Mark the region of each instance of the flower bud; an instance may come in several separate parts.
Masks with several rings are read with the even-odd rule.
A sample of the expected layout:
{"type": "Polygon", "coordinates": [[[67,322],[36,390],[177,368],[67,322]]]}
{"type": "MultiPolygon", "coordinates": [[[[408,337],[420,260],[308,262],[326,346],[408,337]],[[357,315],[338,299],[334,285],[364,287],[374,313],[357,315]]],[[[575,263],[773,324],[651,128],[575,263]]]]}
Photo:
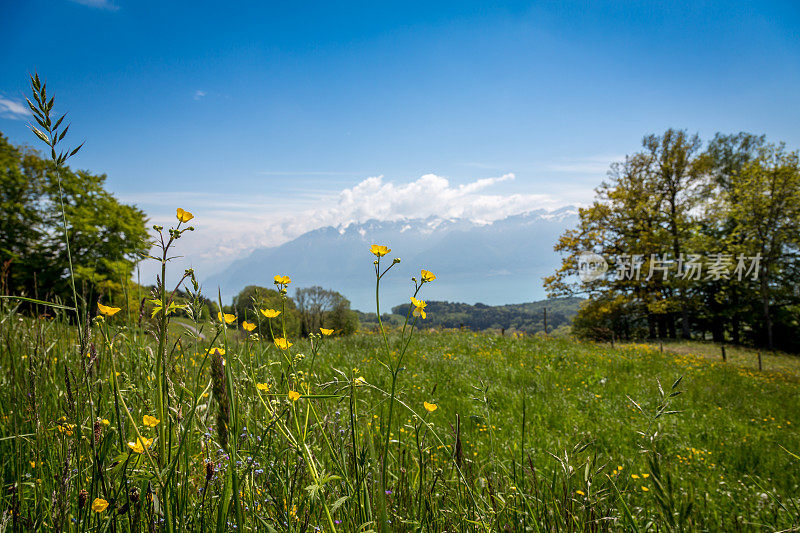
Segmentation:
{"type": "Polygon", "coordinates": [[[84,489],[83,489],[79,492],[78,499],[78,508],[81,509],[85,506],[88,499],[88,492],[84,489]]]}

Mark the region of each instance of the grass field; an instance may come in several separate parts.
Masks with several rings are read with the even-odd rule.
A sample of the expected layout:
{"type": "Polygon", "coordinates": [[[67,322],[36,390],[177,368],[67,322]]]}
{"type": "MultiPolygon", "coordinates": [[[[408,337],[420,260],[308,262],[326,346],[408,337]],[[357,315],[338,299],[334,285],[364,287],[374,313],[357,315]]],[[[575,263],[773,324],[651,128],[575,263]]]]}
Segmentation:
{"type": "MultiPolygon", "coordinates": [[[[703,352],[705,345],[654,346],[650,345],[601,346],[569,340],[453,332],[416,332],[398,369],[394,401],[383,336],[373,333],[299,340],[285,350],[236,328],[197,323],[206,340],[172,326],[163,374],[156,373],[157,341],[149,334],[116,320],[96,320],[84,341],[60,316],[53,320],[25,319],[6,306],[0,319],[0,459],[3,476],[0,530],[145,531],[555,531],[604,530],[792,531],[799,526],[800,447],[797,361],[788,357],[767,358],[761,373],[735,350],[726,363],[703,352]],[[212,365],[211,345],[224,349],[224,364],[212,365]],[[387,429],[389,434],[385,467],[383,457],[387,429]],[[159,398],[167,398],[161,416],[159,398]]],[[[390,358],[402,354],[400,330],[389,333],[390,358]]]]}

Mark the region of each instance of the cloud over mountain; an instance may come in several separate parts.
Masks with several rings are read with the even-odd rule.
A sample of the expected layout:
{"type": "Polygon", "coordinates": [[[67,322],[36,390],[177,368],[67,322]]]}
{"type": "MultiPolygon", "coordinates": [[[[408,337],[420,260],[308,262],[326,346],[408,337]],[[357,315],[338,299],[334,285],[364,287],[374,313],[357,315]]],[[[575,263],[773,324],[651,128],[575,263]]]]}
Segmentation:
{"type": "MultiPolygon", "coordinates": [[[[480,225],[486,224],[535,209],[555,209],[564,205],[563,201],[548,194],[501,194],[490,190],[498,184],[515,179],[513,174],[475,180],[466,184],[454,185],[447,178],[433,174],[426,174],[413,181],[403,184],[386,180],[383,176],[369,177],[353,186],[337,192],[270,195],[178,193],[153,196],[125,196],[123,200],[137,203],[153,216],[151,221],[165,225],[174,221],[174,207],[180,205],[194,213],[196,232],[181,241],[181,252],[187,259],[184,266],[192,266],[202,272],[218,271],[232,261],[248,254],[258,248],[278,246],[317,228],[331,227],[342,228],[372,220],[395,221],[435,218],[444,220],[459,219],[480,225]]],[[[145,272],[148,276],[155,271],[145,265],[145,272]]]]}

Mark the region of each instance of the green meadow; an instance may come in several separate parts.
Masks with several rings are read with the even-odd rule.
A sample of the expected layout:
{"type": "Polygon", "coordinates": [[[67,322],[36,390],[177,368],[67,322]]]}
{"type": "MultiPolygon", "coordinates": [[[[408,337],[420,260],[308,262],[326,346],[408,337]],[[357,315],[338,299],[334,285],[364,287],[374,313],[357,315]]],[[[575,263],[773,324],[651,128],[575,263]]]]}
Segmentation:
{"type": "Polygon", "coordinates": [[[96,318],[82,335],[57,312],[54,318],[28,319],[6,304],[1,317],[0,458],[5,483],[16,488],[2,494],[3,530],[136,531],[549,531],[606,530],[789,531],[797,529],[800,474],[797,391],[800,374],[795,360],[759,371],[732,357],[727,363],[696,350],[633,344],[613,347],[565,339],[426,330],[412,335],[400,367],[393,367],[402,352],[402,330],[359,333],[351,337],[315,336],[282,349],[259,335],[215,322],[196,323],[201,337],[188,330],[168,336],[166,372],[157,375],[157,343],[141,326],[120,317],[96,318]],[[159,381],[163,378],[165,406],[159,415],[159,381]],[[214,367],[214,355],[222,354],[223,365],[214,367]],[[391,369],[398,368],[393,396],[391,369]],[[220,413],[227,402],[227,423],[220,413]]]}

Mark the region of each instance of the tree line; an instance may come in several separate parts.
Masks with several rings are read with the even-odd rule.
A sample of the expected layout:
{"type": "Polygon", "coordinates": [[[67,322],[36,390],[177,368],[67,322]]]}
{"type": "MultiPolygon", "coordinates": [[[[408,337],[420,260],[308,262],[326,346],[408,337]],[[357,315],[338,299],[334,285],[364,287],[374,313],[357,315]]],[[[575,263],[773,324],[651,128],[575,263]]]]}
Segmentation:
{"type": "Polygon", "coordinates": [[[707,143],[683,130],[670,129],[662,134],[645,136],[640,150],[611,165],[606,180],[597,188],[593,204],[580,210],[578,226],[564,233],[554,248],[563,255],[561,268],[545,280],[549,295],[580,295],[589,297],[574,320],[574,332],[587,338],[703,338],[795,351],[800,350],[800,295],[797,282],[800,268],[800,168],[797,151],[789,151],[784,144],[768,142],[765,136],[746,133],[718,134],[707,143]]]}
{"type": "MultiPolygon", "coordinates": [[[[350,309],[350,301],[338,292],[318,286],[296,289],[291,297],[287,297],[284,308],[286,333],[289,337],[307,336],[312,333],[319,333],[321,328],[332,329],[335,335],[349,335],[357,331],[359,326],[358,315],[350,309]]],[[[266,309],[281,310],[281,294],[274,289],[252,285],[244,288],[233,299],[232,305],[223,307],[224,312],[234,314],[239,322],[247,321],[256,325],[261,335],[271,339],[273,331],[275,336],[282,337],[284,332],[270,330],[268,320],[259,310],[266,309]]],[[[273,329],[281,322],[273,320],[273,329]]]]}
{"type": "MultiPolygon", "coordinates": [[[[421,329],[436,329],[440,328],[457,329],[461,328],[473,331],[492,330],[533,334],[545,331],[545,324],[549,333],[566,330],[578,310],[581,298],[570,297],[552,299],[528,303],[491,306],[481,303],[471,304],[441,301],[427,301],[426,318],[417,320],[417,327],[421,329]]],[[[384,314],[381,318],[384,324],[395,327],[402,326],[411,304],[401,304],[392,308],[391,313],[384,314]]],[[[375,313],[359,313],[359,318],[363,327],[377,327],[377,317],[375,313]]]]}

